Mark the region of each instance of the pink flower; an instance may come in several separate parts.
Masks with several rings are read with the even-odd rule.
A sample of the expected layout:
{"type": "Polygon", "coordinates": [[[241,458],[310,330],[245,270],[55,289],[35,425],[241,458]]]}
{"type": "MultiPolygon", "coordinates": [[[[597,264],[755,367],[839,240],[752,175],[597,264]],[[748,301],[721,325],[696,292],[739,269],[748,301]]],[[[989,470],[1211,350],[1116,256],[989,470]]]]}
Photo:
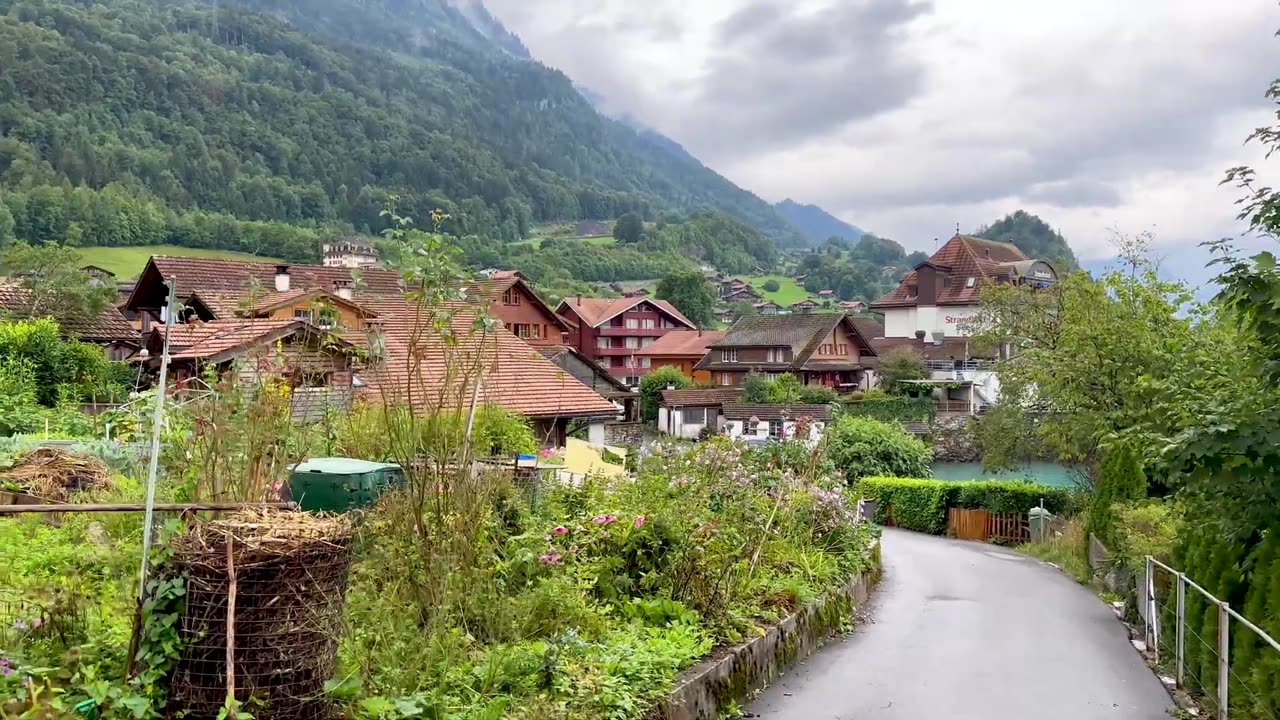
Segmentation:
{"type": "Polygon", "coordinates": [[[601,515],[593,518],[592,522],[598,525],[606,525],[611,524],[616,521],[616,517],[611,515],[601,515]]]}
{"type": "Polygon", "coordinates": [[[570,531],[564,526],[558,526],[551,531],[555,535],[561,536],[565,535],[570,531]]]}
{"type": "Polygon", "coordinates": [[[539,556],[539,562],[544,565],[559,565],[562,561],[562,556],[558,553],[551,551],[539,556]]]}
{"type": "Polygon", "coordinates": [[[37,617],[32,620],[31,625],[32,628],[39,628],[43,626],[43,621],[41,617],[37,617]]]}
{"type": "Polygon", "coordinates": [[[641,515],[636,517],[633,524],[634,528],[639,529],[643,527],[646,521],[645,516],[641,515]]]}

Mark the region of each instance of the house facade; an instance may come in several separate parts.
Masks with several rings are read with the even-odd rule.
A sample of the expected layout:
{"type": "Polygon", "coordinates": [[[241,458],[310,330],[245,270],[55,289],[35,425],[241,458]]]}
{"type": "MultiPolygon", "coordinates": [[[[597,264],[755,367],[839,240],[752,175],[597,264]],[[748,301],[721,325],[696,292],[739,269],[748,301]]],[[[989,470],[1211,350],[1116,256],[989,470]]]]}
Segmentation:
{"type": "Polygon", "coordinates": [[[659,431],[665,434],[685,439],[697,439],[703,435],[704,431],[710,434],[721,434],[723,427],[723,409],[726,404],[739,402],[742,395],[741,388],[721,389],[673,389],[662,391],[657,423],[659,431]]]}
{"type": "Polygon", "coordinates": [[[467,289],[488,300],[488,311],[502,321],[508,330],[532,346],[542,348],[550,348],[564,345],[575,328],[570,322],[553,311],[538,295],[524,276],[516,271],[495,271],[487,278],[474,283],[467,289]]]}
{"type": "Polygon", "coordinates": [[[764,442],[770,440],[798,440],[812,445],[820,441],[826,426],[831,421],[831,408],[826,405],[771,405],[727,403],[722,408],[723,431],[732,438],[752,442],[764,442]]]}
{"type": "Polygon", "coordinates": [[[323,265],[327,267],[344,268],[361,268],[376,267],[378,260],[377,250],[367,243],[356,238],[345,239],[323,244],[323,265]]]}
{"type": "MultiPolygon", "coordinates": [[[[623,421],[639,421],[639,397],[638,393],[616,378],[604,368],[571,346],[561,345],[552,347],[539,347],[538,349],[546,358],[582,383],[618,406],[620,417],[623,421]]],[[[602,435],[600,439],[588,438],[594,445],[604,443],[602,435]]]]}
{"type": "Polygon", "coordinates": [[[774,376],[791,373],[806,385],[819,385],[846,390],[868,389],[874,383],[874,368],[878,361],[876,350],[845,314],[815,314],[779,316],[760,316],[740,319],[718,342],[709,345],[707,353],[694,369],[710,373],[713,384],[728,387],[741,386],[747,375],[753,372],[774,376]]]}
{"type": "Polygon", "coordinates": [[[610,299],[578,297],[562,301],[555,312],[575,328],[570,334],[570,344],[630,386],[638,385],[641,377],[649,373],[653,366],[653,358],[638,354],[672,331],[696,330],[696,326],[667,301],[644,298],[630,298],[610,299]]]}
{"type": "Polygon", "coordinates": [[[706,355],[709,345],[722,339],[727,334],[723,331],[686,330],[673,330],[653,342],[649,347],[640,349],[635,356],[650,361],[650,371],[665,367],[673,367],[696,382],[706,383],[711,381],[711,375],[708,371],[696,370],[695,366],[706,355]]]}
{"type": "Polygon", "coordinates": [[[1049,263],[1029,258],[1014,245],[956,234],[931,257],[905,276],[896,288],[872,304],[871,308],[884,314],[885,336],[891,338],[912,338],[922,331],[928,339],[962,337],[972,334],[971,324],[976,320],[980,306],[979,297],[983,286],[989,283],[1009,283],[1043,288],[1057,281],[1057,273],[1049,263]]]}

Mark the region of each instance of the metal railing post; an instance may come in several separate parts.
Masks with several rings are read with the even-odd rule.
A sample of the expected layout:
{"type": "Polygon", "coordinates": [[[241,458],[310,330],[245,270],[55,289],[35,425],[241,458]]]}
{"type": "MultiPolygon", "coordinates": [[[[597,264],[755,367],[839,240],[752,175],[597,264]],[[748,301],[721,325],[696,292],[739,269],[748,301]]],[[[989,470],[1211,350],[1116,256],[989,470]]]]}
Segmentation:
{"type": "Polygon", "coordinates": [[[1145,559],[1145,571],[1143,581],[1143,601],[1140,612],[1143,622],[1144,636],[1144,641],[1149,649],[1151,648],[1152,632],[1151,626],[1152,620],[1149,616],[1150,612],[1152,597],[1151,596],[1153,568],[1153,558],[1148,555],[1145,559]]]}
{"type": "Polygon", "coordinates": [[[1176,575],[1176,595],[1175,630],[1176,640],[1175,644],[1176,664],[1176,687],[1184,688],[1185,642],[1186,587],[1186,575],[1180,571],[1176,575]]]}
{"type": "Polygon", "coordinates": [[[1229,698],[1228,694],[1229,684],[1229,626],[1230,618],[1228,602],[1220,601],[1218,605],[1219,612],[1218,631],[1219,653],[1218,664],[1218,709],[1217,716],[1218,720],[1227,720],[1229,698]]]}

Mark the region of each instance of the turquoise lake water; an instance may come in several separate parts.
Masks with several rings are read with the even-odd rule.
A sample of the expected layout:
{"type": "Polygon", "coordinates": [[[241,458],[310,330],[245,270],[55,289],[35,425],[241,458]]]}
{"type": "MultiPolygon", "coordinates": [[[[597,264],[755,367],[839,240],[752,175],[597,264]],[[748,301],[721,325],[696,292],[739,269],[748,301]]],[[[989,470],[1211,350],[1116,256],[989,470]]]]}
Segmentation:
{"type": "Polygon", "coordinates": [[[954,481],[965,481],[985,479],[998,479],[1002,480],[1023,479],[1054,486],[1072,488],[1078,486],[1081,476],[1079,472],[1068,466],[1047,462],[1032,462],[1013,470],[998,473],[984,472],[980,463],[937,462],[932,465],[932,478],[954,481]]]}

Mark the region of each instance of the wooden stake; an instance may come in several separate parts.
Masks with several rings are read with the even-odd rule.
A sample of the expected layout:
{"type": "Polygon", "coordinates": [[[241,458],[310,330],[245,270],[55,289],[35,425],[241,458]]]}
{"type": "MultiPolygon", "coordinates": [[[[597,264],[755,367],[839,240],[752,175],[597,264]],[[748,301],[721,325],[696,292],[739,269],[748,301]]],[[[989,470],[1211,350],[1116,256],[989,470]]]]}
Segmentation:
{"type": "Polygon", "coordinates": [[[228,534],[226,548],[226,558],[229,583],[228,590],[226,630],[226,701],[225,705],[229,712],[228,717],[232,720],[236,718],[234,653],[235,643],[235,610],[237,591],[237,578],[234,564],[233,547],[234,539],[228,534]]]}

